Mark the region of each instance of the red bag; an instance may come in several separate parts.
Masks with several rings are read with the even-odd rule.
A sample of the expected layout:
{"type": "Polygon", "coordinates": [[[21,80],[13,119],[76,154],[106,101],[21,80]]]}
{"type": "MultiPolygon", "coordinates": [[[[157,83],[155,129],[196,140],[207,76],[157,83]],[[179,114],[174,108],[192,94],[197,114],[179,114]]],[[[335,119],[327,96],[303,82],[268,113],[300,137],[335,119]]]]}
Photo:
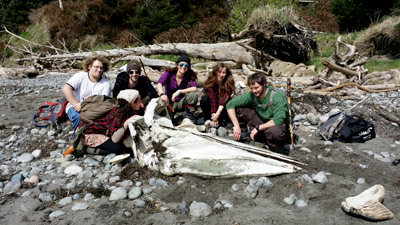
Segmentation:
{"type": "Polygon", "coordinates": [[[35,126],[39,127],[44,128],[51,124],[55,123],[60,120],[63,119],[67,118],[67,115],[65,111],[66,110],[66,106],[68,102],[65,97],[60,100],[56,102],[45,102],[40,106],[38,111],[32,118],[32,122],[35,126]],[[37,123],[37,120],[46,120],[49,122],[46,124],[41,124],[37,123]]]}

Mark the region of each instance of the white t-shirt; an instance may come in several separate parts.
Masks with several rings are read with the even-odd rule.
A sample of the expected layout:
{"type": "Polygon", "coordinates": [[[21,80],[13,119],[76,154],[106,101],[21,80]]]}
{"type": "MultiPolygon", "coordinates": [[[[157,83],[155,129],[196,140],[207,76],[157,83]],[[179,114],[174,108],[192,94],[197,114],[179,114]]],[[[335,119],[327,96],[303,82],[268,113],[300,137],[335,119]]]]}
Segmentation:
{"type": "MultiPolygon", "coordinates": [[[[87,72],[82,71],[75,74],[68,80],[66,84],[70,85],[73,89],[73,91],[75,98],[79,101],[77,102],[81,102],[88,97],[92,96],[93,95],[103,95],[110,96],[111,90],[111,83],[108,79],[103,76],[99,82],[93,82],[89,79],[89,75],[88,72],[87,72]]],[[[68,102],[66,109],[66,113],[73,106],[69,103],[68,102]]]]}

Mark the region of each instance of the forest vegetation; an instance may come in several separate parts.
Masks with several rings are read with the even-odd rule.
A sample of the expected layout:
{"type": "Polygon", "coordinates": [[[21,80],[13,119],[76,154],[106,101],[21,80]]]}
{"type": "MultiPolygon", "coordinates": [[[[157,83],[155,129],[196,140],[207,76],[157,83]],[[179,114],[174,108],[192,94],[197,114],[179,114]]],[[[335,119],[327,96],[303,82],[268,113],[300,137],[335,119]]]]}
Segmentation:
{"type": "MultiPolygon", "coordinates": [[[[60,8],[59,0],[2,0],[0,4],[0,18],[1,28],[5,27],[10,31],[26,39],[42,44],[48,43],[59,48],[66,48],[71,52],[130,47],[152,44],[177,42],[198,43],[216,43],[230,40],[231,34],[238,33],[246,28],[254,10],[266,5],[270,5],[274,8],[291,7],[298,17],[299,23],[304,24],[317,33],[315,37],[318,44],[318,50],[307,64],[316,64],[321,67],[320,62],[329,57],[333,51],[333,43],[340,34],[346,42],[353,44],[360,43],[358,47],[367,51],[368,45],[362,46],[369,40],[368,35],[380,29],[375,27],[382,22],[392,18],[385,26],[389,26],[391,31],[386,34],[374,39],[374,48],[368,52],[369,56],[377,54],[390,56],[391,60],[382,64],[386,68],[400,67],[400,63],[396,59],[400,57],[399,53],[400,43],[400,21],[398,16],[400,12],[400,0],[375,1],[371,0],[322,0],[309,3],[299,0],[226,0],[222,1],[210,0],[197,1],[193,0],[62,0],[63,9],[60,8]]],[[[3,64],[9,64],[11,59],[20,56],[5,45],[23,46],[23,41],[16,39],[12,39],[9,34],[2,32],[0,38],[1,60],[3,64]]],[[[374,70],[376,63],[372,57],[365,66],[374,70]]],[[[32,51],[50,51],[39,47],[32,47],[32,51]]],[[[287,15],[280,15],[283,20],[287,15]]]]}

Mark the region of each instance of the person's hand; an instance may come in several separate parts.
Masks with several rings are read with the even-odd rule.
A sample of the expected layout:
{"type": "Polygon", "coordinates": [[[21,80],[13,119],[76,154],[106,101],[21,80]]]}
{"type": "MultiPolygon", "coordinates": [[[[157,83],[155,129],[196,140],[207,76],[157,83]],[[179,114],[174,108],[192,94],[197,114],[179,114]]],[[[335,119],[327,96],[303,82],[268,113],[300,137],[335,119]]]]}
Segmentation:
{"type": "Polygon", "coordinates": [[[218,121],[219,115],[218,113],[212,113],[211,116],[211,120],[214,121],[218,121]]]}
{"type": "Polygon", "coordinates": [[[211,121],[210,125],[216,127],[218,124],[218,120],[216,121],[211,121]]]}
{"type": "Polygon", "coordinates": [[[172,101],[175,102],[176,97],[177,97],[181,94],[181,90],[177,90],[172,96],[172,101]]]}
{"type": "Polygon", "coordinates": [[[236,141],[240,140],[241,134],[241,130],[239,126],[234,126],[233,131],[233,136],[234,140],[238,140],[236,141]]]}
{"type": "Polygon", "coordinates": [[[255,128],[251,131],[250,136],[251,140],[253,140],[254,141],[256,134],[257,136],[258,130],[255,128]]]}
{"type": "Polygon", "coordinates": [[[81,111],[81,105],[82,104],[78,103],[72,106],[77,112],[79,112],[81,111]]]}
{"type": "Polygon", "coordinates": [[[126,120],[125,121],[123,125],[126,130],[128,127],[129,121],[133,118],[138,116],[139,115],[134,115],[132,116],[126,120]]]}
{"type": "Polygon", "coordinates": [[[168,98],[165,94],[161,96],[160,99],[165,102],[168,103],[169,101],[168,102],[168,98]]]}

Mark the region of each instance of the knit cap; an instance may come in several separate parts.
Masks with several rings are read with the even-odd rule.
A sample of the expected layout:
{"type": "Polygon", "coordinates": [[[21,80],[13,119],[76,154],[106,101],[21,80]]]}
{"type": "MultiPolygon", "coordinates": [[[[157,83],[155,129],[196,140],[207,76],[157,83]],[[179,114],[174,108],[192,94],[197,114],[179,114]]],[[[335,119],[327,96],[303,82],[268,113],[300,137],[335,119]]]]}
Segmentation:
{"type": "Polygon", "coordinates": [[[186,55],[181,55],[183,56],[180,56],[176,62],[177,63],[182,62],[182,61],[187,63],[189,66],[190,67],[191,66],[191,62],[190,58],[186,55]]]}
{"type": "Polygon", "coordinates": [[[126,70],[126,72],[130,73],[128,72],[132,70],[137,70],[140,75],[141,71],[141,65],[138,61],[134,60],[130,61],[127,65],[126,70]]]}

